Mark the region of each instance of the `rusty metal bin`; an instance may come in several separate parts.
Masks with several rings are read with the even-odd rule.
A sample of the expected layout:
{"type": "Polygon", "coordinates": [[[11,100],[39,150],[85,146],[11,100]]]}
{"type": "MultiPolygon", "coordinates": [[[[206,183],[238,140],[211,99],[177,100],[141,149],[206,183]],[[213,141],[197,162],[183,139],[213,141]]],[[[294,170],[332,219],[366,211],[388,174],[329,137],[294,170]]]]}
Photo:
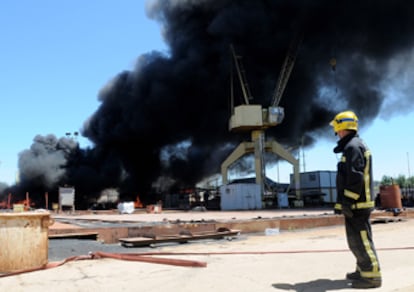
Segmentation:
{"type": "Polygon", "coordinates": [[[6,273],[24,269],[39,267],[48,263],[48,231],[51,221],[49,212],[44,211],[42,212],[28,212],[6,213],[0,213],[0,273],[6,273]]]}
{"type": "Polygon", "coordinates": [[[402,209],[401,192],[399,186],[399,185],[394,184],[392,185],[384,185],[380,186],[380,197],[381,207],[385,209],[402,209]]]}

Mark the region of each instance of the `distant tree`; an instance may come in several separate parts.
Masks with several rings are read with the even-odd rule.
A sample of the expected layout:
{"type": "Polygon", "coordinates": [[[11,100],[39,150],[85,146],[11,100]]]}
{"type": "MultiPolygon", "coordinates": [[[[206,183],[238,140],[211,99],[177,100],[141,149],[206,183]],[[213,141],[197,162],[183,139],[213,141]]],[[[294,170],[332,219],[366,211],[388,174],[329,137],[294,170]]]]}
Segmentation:
{"type": "Polygon", "coordinates": [[[401,187],[406,187],[407,183],[407,179],[406,179],[405,175],[401,175],[401,174],[396,178],[395,183],[397,184],[401,187]]]}
{"type": "Polygon", "coordinates": [[[401,175],[401,174],[396,178],[394,179],[393,177],[384,175],[381,180],[380,184],[383,185],[385,185],[398,184],[401,188],[406,187],[414,186],[414,176],[412,176],[408,178],[404,175],[401,175]]]}
{"type": "Polygon", "coordinates": [[[381,180],[381,185],[392,185],[394,182],[393,178],[390,176],[388,176],[384,175],[381,180]]]}

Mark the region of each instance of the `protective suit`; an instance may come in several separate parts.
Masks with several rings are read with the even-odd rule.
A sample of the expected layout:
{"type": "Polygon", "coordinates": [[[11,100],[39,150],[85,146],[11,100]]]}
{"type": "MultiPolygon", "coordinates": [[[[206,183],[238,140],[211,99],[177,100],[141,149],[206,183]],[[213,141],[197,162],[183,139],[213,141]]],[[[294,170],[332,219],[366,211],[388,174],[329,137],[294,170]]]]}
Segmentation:
{"type": "Polygon", "coordinates": [[[353,287],[358,288],[373,288],[380,287],[382,282],[379,262],[373,241],[370,220],[370,215],[374,208],[375,204],[373,189],[372,166],[372,159],[370,151],[364,142],[357,134],[358,128],[358,118],[352,111],[346,111],[338,114],[331,123],[335,133],[341,137],[333,151],[336,153],[343,153],[337,166],[336,189],[337,187],[337,201],[334,208],[336,214],[343,214],[345,218],[345,226],[348,246],[356,258],[356,271],[352,273],[347,273],[347,278],[353,280],[353,287]]]}

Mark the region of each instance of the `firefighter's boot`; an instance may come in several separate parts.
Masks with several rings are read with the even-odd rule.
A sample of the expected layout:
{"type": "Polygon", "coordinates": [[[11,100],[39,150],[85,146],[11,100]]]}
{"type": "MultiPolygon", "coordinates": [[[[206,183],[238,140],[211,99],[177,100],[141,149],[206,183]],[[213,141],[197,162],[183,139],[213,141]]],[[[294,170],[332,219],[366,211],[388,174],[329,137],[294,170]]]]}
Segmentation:
{"type": "Polygon", "coordinates": [[[382,283],[382,282],[381,278],[362,278],[362,277],[359,279],[353,280],[352,284],[352,288],[360,289],[364,289],[375,288],[381,287],[382,283]]]}

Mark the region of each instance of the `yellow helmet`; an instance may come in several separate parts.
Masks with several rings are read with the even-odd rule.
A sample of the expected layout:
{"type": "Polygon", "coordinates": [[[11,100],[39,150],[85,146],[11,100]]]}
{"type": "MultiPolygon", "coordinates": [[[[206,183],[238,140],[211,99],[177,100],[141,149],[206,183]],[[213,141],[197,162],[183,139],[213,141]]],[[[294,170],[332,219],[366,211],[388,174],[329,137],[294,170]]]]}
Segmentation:
{"type": "Polygon", "coordinates": [[[334,128],[334,132],[337,133],[341,130],[351,130],[358,131],[358,118],[354,112],[350,111],[345,111],[337,114],[334,119],[330,122],[330,125],[334,128]]]}

